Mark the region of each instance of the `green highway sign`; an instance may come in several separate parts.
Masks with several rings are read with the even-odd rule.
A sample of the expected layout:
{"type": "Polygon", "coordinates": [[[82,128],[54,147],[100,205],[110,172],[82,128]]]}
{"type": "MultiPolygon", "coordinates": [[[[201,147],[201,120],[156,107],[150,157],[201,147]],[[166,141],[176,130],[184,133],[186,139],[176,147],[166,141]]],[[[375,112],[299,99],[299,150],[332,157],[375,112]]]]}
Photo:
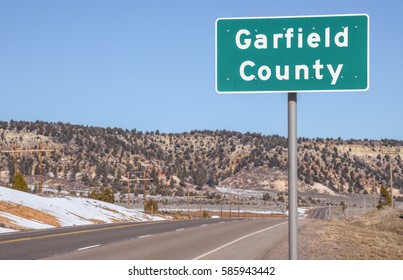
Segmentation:
{"type": "Polygon", "coordinates": [[[250,93],[283,92],[340,91],[366,91],[369,87],[369,16],[364,14],[353,15],[310,16],[292,17],[240,18],[221,18],[216,21],[216,92],[221,93],[250,93]]]}

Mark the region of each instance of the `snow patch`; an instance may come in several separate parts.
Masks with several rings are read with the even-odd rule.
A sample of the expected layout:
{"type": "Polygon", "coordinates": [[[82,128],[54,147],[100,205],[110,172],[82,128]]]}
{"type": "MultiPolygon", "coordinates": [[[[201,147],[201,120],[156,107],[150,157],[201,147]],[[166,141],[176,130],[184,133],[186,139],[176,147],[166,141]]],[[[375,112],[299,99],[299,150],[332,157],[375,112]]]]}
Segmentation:
{"type": "Polygon", "coordinates": [[[17,230],[15,230],[7,228],[0,227],[0,233],[6,233],[17,232],[17,230]]]}
{"type": "MultiPolygon", "coordinates": [[[[104,202],[87,198],[75,197],[44,197],[14,190],[0,186],[0,201],[18,204],[44,212],[56,218],[61,226],[70,226],[92,224],[101,222],[106,223],[110,223],[120,221],[124,222],[135,221],[165,220],[164,218],[148,215],[138,210],[130,209],[104,202]]],[[[37,221],[24,218],[23,215],[19,216],[4,212],[0,212],[0,216],[10,220],[15,224],[25,228],[34,229],[52,228],[54,226],[37,221]]],[[[4,228],[0,232],[5,232],[4,228]]]]}
{"type": "Polygon", "coordinates": [[[22,217],[11,214],[4,212],[0,211],[0,217],[2,217],[6,218],[10,220],[15,224],[25,228],[42,229],[55,227],[50,225],[42,223],[38,221],[26,219],[22,217]]]}

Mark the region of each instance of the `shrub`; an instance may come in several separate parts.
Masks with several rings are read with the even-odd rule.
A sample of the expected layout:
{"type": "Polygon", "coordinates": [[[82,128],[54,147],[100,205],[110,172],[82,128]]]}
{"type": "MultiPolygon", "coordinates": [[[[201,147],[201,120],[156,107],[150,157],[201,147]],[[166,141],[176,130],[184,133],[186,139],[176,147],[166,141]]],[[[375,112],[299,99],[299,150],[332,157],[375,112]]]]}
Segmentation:
{"type": "Polygon", "coordinates": [[[153,212],[157,212],[158,210],[158,202],[156,200],[152,199],[148,199],[147,201],[146,199],[146,202],[144,206],[144,212],[151,212],[151,209],[153,212]]]}
{"type": "Polygon", "coordinates": [[[283,195],[282,195],[278,197],[277,201],[284,202],[285,202],[285,199],[283,195]]]}
{"type": "Polygon", "coordinates": [[[389,192],[386,188],[386,187],[382,185],[380,191],[380,198],[379,202],[377,206],[377,209],[381,209],[385,207],[386,206],[391,206],[391,196],[389,192]]]}
{"type": "Polygon", "coordinates": [[[107,188],[101,193],[95,190],[91,191],[89,195],[88,194],[88,198],[94,199],[106,202],[113,203],[115,202],[114,195],[114,194],[110,188],[107,188]]]}

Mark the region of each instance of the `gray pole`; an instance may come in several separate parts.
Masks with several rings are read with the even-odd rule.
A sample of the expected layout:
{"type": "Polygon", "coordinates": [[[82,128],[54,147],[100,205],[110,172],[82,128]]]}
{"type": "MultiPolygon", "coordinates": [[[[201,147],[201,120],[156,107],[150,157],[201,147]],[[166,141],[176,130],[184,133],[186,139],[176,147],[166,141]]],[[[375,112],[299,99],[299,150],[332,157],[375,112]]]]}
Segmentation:
{"type": "Polygon", "coordinates": [[[288,186],[289,190],[288,194],[289,198],[289,258],[291,260],[298,260],[298,249],[297,238],[298,224],[297,201],[297,92],[289,92],[288,95],[288,162],[289,166],[288,175],[288,186]]]}

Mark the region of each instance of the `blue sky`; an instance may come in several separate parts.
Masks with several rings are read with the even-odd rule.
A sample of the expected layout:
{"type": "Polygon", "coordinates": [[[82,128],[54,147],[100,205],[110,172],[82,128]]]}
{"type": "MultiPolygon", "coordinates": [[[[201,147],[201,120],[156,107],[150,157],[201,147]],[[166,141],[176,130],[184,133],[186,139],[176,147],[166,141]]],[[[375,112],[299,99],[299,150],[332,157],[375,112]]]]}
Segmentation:
{"type": "Polygon", "coordinates": [[[298,135],[303,137],[362,138],[376,139],[389,138],[403,140],[403,94],[400,84],[403,78],[403,33],[401,29],[403,25],[403,0],[353,1],[349,0],[327,1],[210,0],[196,1],[163,0],[131,1],[32,1],[0,0],[0,120],[57,121],[104,127],[119,127],[144,131],[181,132],[196,129],[221,129],[287,136],[287,94],[220,95],[215,92],[215,20],[221,17],[260,17],[367,13],[370,18],[370,89],[366,92],[343,92],[299,93],[298,98],[298,135]]]}

